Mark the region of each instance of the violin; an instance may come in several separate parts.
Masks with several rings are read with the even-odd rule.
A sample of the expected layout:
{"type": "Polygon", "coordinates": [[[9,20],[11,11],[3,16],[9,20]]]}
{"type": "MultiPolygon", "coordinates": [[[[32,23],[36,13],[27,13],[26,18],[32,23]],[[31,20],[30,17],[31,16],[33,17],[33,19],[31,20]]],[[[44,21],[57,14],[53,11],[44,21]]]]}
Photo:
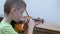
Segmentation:
{"type": "Polygon", "coordinates": [[[40,19],[42,20],[35,18],[37,19],[34,19],[30,16],[29,15],[27,11],[26,12],[28,16],[24,16],[24,19],[20,20],[20,22],[16,23],[15,21],[11,21],[14,23],[11,23],[13,27],[16,32],[21,33],[27,30],[28,28],[29,19],[33,19],[36,23],[36,21],[41,21],[42,24],[44,21],[44,19],[40,19]]]}

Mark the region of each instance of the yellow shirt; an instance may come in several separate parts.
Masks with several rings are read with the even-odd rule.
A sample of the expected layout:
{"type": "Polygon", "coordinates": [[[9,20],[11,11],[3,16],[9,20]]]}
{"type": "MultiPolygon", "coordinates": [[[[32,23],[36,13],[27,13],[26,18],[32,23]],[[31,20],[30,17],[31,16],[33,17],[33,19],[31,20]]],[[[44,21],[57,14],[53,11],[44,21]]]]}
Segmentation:
{"type": "Polygon", "coordinates": [[[6,21],[2,20],[0,24],[0,34],[19,34],[15,31],[14,31],[13,27],[8,23],[6,21]]]}

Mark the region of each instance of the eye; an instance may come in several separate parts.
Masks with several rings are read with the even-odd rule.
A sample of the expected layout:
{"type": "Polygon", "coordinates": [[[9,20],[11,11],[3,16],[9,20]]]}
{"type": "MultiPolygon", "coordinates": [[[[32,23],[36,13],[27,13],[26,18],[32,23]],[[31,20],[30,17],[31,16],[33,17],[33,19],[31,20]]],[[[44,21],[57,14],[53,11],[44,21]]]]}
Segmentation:
{"type": "Polygon", "coordinates": [[[22,14],[23,14],[22,10],[21,13],[22,14]]]}

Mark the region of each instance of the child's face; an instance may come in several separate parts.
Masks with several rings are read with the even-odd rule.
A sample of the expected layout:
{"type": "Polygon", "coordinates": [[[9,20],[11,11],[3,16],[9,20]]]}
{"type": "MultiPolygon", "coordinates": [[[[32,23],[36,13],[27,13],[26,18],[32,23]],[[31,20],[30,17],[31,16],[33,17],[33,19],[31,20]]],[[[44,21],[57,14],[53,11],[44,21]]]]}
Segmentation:
{"type": "Polygon", "coordinates": [[[13,10],[11,12],[11,16],[12,20],[16,21],[16,22],[20,21],[21,18],[25,9],[23,6],[22,8],[18,9],[14,9],[13,7],[13,10]]]}

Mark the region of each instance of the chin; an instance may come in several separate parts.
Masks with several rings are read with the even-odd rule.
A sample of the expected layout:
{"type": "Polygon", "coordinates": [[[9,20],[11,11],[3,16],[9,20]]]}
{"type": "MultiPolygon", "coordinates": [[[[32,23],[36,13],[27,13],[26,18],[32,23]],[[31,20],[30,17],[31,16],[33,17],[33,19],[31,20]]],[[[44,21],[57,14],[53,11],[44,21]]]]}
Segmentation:
{"type": "Polygon", "coordinates": [[[18,22],[20,22],[20,20],[15,21],[18,22]]]}

